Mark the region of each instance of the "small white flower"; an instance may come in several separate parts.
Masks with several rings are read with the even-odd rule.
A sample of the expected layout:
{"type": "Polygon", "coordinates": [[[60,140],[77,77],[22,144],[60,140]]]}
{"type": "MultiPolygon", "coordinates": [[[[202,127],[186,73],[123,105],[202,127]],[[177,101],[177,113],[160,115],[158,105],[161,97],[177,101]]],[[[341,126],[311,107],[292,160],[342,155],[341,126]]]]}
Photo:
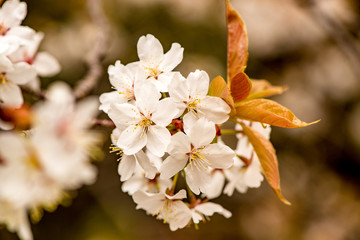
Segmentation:
{"type": "Polygon", "coordinates": [[[109,116],[121,132],[116,145],[123,150],[126,155],[132,155],[141,150],[144,146],[155,155],[161,157],[164,153],[168,144],[169,144],[171,135],[170,134],[166,127],[172,121],[173,117],[177,114],[177,110],[173,106],[172,102],[167,99],[160,100],[159,102],[160,94],[152,83],[148,83],[139,88],[135,88],[135,93],[136,101],[135,106],[127,103],[121,104],[112,104],[109,112],[109,116]]]}
{"type": "Polygon", "coordinates": [[[9,54],[17,50],[20,45],[25,44],[33,38],[35,34],[35,31],[29,27],[21,26],[20,25],[27,13],[27,6],[25,2],[21,2],[18,0],[7,0],[0,9],[0,53],[9,54]]]}
{"type": "Polygon", "coordinates": [[[111,84],[115,90],[111,92],[101,94],[99,99],[101,103],[99,109],[105,111],[103,112],[108,113],[111,104],[122,103],[126,103],[128,102],[133,103],[135,99],[134,88],[135,81],[135,77],[136,73],[129,66],[125,66],[120,63],[120,61],[116,61],[115,65],[110,65],[108,69],[109,79],[111,84]]]}
{"type": "Polygon", "coordinates": [[[7,57],[0,55],[0,103],[1,103],[7,106],[16,107],[20,107],[23,103],[23,97],[19,85],[25,84],[35,78],[36,74],[35,70],[28,64],[23,62],[12,64],[10,60],[7,57]]]}
{"type": "Polygon", "coordinates": [[[209,85],[209,75],[204,71],[197,70],[194,72],[190,73],[185,80],[180,74],[175,75],[169,86],[169,91],[170,99],[176,103],[179,110],[179,117],[185,110],[186,112],[183,118],[185,123],[193,123],[200,118],[203,117],[217,124],[224,123],[229,118],[228,114],[230,113],[230,108],[220,97],[207,96],[209,85]]]}
{"type": "Polygon", "coordinates": [[[191,219],[191,212],[187,205],[181,200],[186,197],[186,191],[183,189],[179,191],[179,192],[172,196],[164,193],[149,193],[142,191],[138,191],[133,194],[133,200],[137,205],[136,209],[143,209],[148,213],[146,214],[157,215],[157,219],[163,219],[164,223],[168,223],[171,230],[174,231],[187,225],[191,219]]]}
{"type": "Polygon", "coordinates": [[[167,150],[170,156],[166,158],[160,170],[161,174],[161,177],[168,178],[174,175],[185,167],[186,181],[191,190],[196,194],[200,194],[200,191],[206,194],[208,190],[210,181],[210,168],[227,169],[233,164],[233,158],[235,154],[230,148],[222,144],[210,144],[216,135],[215,125],[204,118],[200,118],[192,127],[184,127],[186,135],[180,131],[171,137],[171,142],[167,150]]]}
{"type": "Polygon", "coordinates": [[[64,83],[59,82],[52,84],[47,93],[47,101],[37,105],[35,111],[35,116],[36,122],[33,133],[33,138],[38,142],[40,147],[39,152],[41,158],[46,160],[42,163],[47,172],[66,189],[75,189],[79,187],[83,184],[92,184],[96,178],[96,169],[90,162],[89,156],[98,143],[100,139],[98,134],[88,129],[92,125],[92,120],[96,115],[98,111],[98,100],[94,97],[89,97],[75,104],[75,100],[72,94],[70,87],[64,83]]]}
{"type": "Polygon", "coordinates": [[[31,208],[35,206],[39,206],[56,204],[62,198],[62,190],[59,184],[50,177],[49,176],[44,168],[44,160],[39,155],[36,146],[37,144],[41,144],[28,137],[11,132],[8,132],[0,134],[0,157],[5,164],[0,165],[0,198],[17,206],[21,206],[27,208],[31,208]]]}
{"type": "MultiPolygon", "coordinates": [[[[237,156],[235,159],[235,163],[233,167],[225,171],[226,177],[229,181],[224,190],[224,193],[231,197],[235,189],[241,193],[245,193],[248,188],[256,188],[260,186],[264,178],[262,174],[262,169],[261,164],[253,148],[246,135],[242,134],[237,134],[238,141],[236,150],[235,151],[238,156],[242,157],[241,161],[237,156]]],[[[270,126],[266,124],[262,125],[261,123],[255,122],[244,121],[244,123],[264,135],[265,138],[269,139],[271,130],[270,126]]],[[[241,131],[242,130],[241,125],[237,124],[234,129],[241,131]]]]}
{"type": "Polygon", "coordinates": [[[156,39],[152,34],[148,34],[139,38],[137,46],[138,55],[140,61],[134,64],[138,65],[147,79],[149,81],[156,85],[157,89],[162,92],[168,92],[168,86],[174,74],[173,69],[182,61],[183,57],[183,48],[177,43],[173,43],[170,50],[165,54],[162,46],[158,39],[156,39]]]}
{"type": "MultiPolygon", "coordinates": [[[[140,190],[151,193],[155,193],[164,192],[171,187],[172,183],[171,179],[167,179],[159,178],[159,170],[162,163],[162,159],[152,154],[148,151],[146,154],[149,159],[151,163],[156,169],[156,175],[152,178],[147,178],[147,174],[139,164],[136,164],[134,173],[129,179],[124,182],[122,186],[122,190],[130,195],[134,194],[136,191],[140,190]]],[[[120,164],[119,167],[120,170],[120,164]]]]}

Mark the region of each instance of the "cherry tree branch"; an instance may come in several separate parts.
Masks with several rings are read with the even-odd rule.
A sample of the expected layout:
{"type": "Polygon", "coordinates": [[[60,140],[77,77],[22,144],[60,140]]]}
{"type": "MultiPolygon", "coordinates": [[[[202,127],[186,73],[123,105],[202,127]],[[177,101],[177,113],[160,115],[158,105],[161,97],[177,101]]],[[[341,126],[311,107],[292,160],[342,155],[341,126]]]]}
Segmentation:
{"type": "Polygon", "coordinates": [[[109,23],[104,13],[102,3],[104,2],[101,0],[87,0],[87,5],[88,11],[93,22],[96,26],[98,35],[97,34],[96,40],[91,51],[85,60],[88,67],[88,71],[84,78],[79,81],[74,91],[74,94],[77,99],[86,96],[96,85],[98,81],[101,76],[103,69],[101,62],[105,56],[107,48],[106,47],[108,40],[108,35],[110,30],[109,23]]]}

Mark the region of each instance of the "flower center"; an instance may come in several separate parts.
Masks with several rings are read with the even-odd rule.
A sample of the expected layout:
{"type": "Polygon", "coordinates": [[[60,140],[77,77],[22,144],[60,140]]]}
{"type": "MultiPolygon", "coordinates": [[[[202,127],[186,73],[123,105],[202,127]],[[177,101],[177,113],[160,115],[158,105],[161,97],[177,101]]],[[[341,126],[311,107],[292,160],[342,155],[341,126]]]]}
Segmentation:
{"type": "Polygon", "coordinates": [[[190,164],[192,171],[194,167],[199,171],[205,170],[206,171],[211,164],[205,157],[202,152],[204,148],[205,147],[200,147],[202,148],[195,148],[190,152],[189,157],[189,166],[190,164]]]}
{"type": "Polygon", "coordinates": [[[134,90],[133,87],[129,87],[124,90],[126,91],[120,92],[119,90],[119,94],[123,94],[128,101],[135,100],[134,90]]]}
{"type": "Polygon", "coordinates": [[[6,28],[4,22],[1,22],[0,25],[0,35],[4,36],[6,34],[8,30],[8,28],[6,28]]]}
{"type": "Polygon", "coordinates": [[[146,70],[148,70],[148,77],[146,78],[150,78],[152,77],[156,79],[158,79],[158,76],[162,73],[164,72],[160,71],[157,67],[152,68],[146,67],[146,70]]]}
{"type": "Polygon", "coordinates": [[[163,222],[166,223],[168,223],[176,217],[176,210],[173,205],[173,201],[168,199],[165,199],[162,207],[157,214],[162,216],[161,217],[163,218],[163,222]]]}
{"type": "Polygon", "coordinates": [[[135,130],[137,127],[141,127],[143,129],[142,132],[141,136],[142,136],[148,132],[149,126],[153,125],[154,123],[150,118],[145,116],[145,115],[142,114],[141,119],[136,125],[135,130]]]}
{"type": "Polygon", "coordinates": [[[6,84],[6,80],[5,75],[4,73],[0,73],[0,85],[5,84],[6,84]]]}
{"type": "Polygon", "coordinates": [[[28,167],[34,170],[41,170],[41,168],[42,168],[36,153],[35,152],[31,152],[27,158],[26,157],[25,161],[28,167]]]}
{"type": "Polygon", "coordinates": [[[200,99],[191,99],[191,100],[187,102],[183,102],[187,105],[186,108],[189,111],[187,112],[191,112],[196,117],[199,115],[197,114],[202,112],[199,109],[199,108],[198,104],[200,103],[200,99]]]}

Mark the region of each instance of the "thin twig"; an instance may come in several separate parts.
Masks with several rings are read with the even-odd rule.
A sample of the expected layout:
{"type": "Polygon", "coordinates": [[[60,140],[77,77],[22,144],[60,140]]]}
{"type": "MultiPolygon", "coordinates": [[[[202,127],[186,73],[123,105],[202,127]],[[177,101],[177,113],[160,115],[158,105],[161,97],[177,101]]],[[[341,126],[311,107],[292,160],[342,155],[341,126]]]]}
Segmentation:
{"type": "Polygon", "coordinates": [[[101,61],[104,57],[107,49],[108,35],[110,27],[109,23],[104,13],[102,3],[104,2],[101,0],[87,0],[87,5],[88,11],[93,22],[97,27],[97,38],[90,53],[86,59],[86,63],[89,69],[87,73],[84,78],[80,80],[75,89],[74,92],[76,99],[81,98],[87,95],[96,85],[98,81],[101,76],[103,69],[101,63],[101,61]]]}
{"type": "Polygon", "coordinates": [[[45,93],[43,91],[39,90],[40,91],[35,91],[25,86],[21,86],[21,88],[23,91],[24,92],[30,95],[34,96],[39,99],[41,100],[45,99],[45,93]]]}
{"type": "Polygon", "coordinates": [[[360,75],[360,70],[358,66],[360,65],[360,50],[354,38],[345,27],[331,16],[319,8],[317,4],[317,1],[313,0],[305,0],[307,1],[300,0],[296,0],[298,4],[308,10],[309,13],[321,24],[324,29],[335,42],[345,55],[349,58],[350,62],[353,66],[354,70],[356,74],[360,75]]]}
{"type": "Polygon", "coordinates": [[[111,120],[103,119],[94,119],[92,122],[93,125],[97,125],[111,127],[115,127],[115,125],[111,120]]]}

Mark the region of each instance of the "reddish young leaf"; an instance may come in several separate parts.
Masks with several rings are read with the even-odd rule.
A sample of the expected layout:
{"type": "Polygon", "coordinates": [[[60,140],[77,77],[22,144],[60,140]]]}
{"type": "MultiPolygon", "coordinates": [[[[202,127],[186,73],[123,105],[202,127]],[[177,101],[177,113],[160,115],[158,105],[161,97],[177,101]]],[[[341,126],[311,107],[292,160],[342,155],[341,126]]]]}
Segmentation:
{"type": "Polygon", "coordinates": [[[239,72],[232,80],[230,84],[230,86],[231,94],[235,103],[239,102],[247,98],[250,93],[252,88],[251,81],[247,75],[243,72],[239,72]]]}
{"type": "Polygon", "coordinates": [[[250,93],[248,97],[247,96],[248,101],[249,99],[262,98],[272,96],[278,94],[280,94],[287,90],[287,87],[285,86],[272,86],[268,81],[264,80],[257,80],[251,79],[252,84],[252,88],[250,93]]]}
{"type": "Polygon", "coordinates": [[[271,100],[265,99],[252,99],[235,104],[236,110],[236,117],[246,120],[253,121],[270,124],[271,125],[286,128],[293,128],[304,127],[318,122],[320,120],[309,123],[304,122],[298,119],[290,110],[276,102],[271,100]]]}
{"type": "Polygon", "coordinates": [[[225,81],[221,76],[217,76],[211,83],[209,87],[209,90],[208,95],[213,96],[214,96],[222,98],[231,108],[233,112],[235,110],[234,103],[233,99],[230,93],[230,91],[225,81]]]}
{"type": "Polygon", "coordinates": [[[278,162],[275,151],[270,141],[266,139],[263,135],[250,127],[246,126],[247,125],[241,123],[244,132],[247,136],[255,151],[258,157],[262,167],[263,172],[268,182],[271,187],[275,192],[279,199],[284,203],[288,205],[292,204],[282,195],[280,185],[280,180],[278,166],[278,162]]]}
{"type": "Polygon", "coordinates": [[[248,56],[248,42],[247,35],[244,22],[242,20],[239,15],[236,11],[231,5],[229,0],[226,0],[226,8],[227,26],[228,36],[227,57],[227,61],[228,81],[230,82],[234,77],[237,74],[244,71],[246,67],[248,56]]]}

